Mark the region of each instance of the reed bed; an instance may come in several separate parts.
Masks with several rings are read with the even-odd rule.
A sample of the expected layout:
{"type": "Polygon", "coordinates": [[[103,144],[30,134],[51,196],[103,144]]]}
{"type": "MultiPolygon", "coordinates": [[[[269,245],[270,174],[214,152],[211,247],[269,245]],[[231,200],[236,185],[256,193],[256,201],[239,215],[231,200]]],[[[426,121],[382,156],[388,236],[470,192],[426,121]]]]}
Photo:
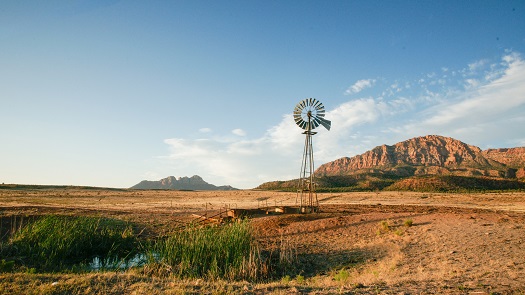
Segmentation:
{"type": "Polygon", "coordinates": [[[268,266],[265,260],[261,258],[260,252],[253,235],[252,229],[248,221],[243,221],[221,226],[207,226],[203,227],[191,226],[164,239],[158,240],[152,247],[152,259],[158,263],[160,267],[168,267],[171,273],[179,277],[190,278],[200,278],[204,277],[212,279],[221,278],[233,280],[238,279],[246,279],[251,280],[264,278],[268,273],[268,266]]]}
{"type": "Polygon", "coordinates": [[[166,275],[181,278],[194,278],[260,281],[271,277],[279,272],[289,270],[294,261],[292,256],[282,254],[293,253],[284,248],[274,253],[264,252],[260,250],[251,225],[247,220],[221,225],[204,225],[190,224],[182,230],[163,237],[157,237],[150,240],[139,240],[130,223],[114,219],[79,216],[48,215],[39,217],[29,222],[12,234],[7,241],[0,242],[0,272],[20,271],[25,272],[80,272],[136,267],[147,273],[154,275],[166,275]]]}
{"type": "Polygon", "coordinates": [[[78,217],[53,215],[47,215],[23,227],[13,235],[9,242],[2,246],[2,257],[10,257],[18,264],[38,270],[49,270],[53,271],[66,269],[79,264],[88,262],[95,257],[123,257],[128,255],[137,248],[138,241],[130,224],[120,220],[82,216],[78,217]]]}

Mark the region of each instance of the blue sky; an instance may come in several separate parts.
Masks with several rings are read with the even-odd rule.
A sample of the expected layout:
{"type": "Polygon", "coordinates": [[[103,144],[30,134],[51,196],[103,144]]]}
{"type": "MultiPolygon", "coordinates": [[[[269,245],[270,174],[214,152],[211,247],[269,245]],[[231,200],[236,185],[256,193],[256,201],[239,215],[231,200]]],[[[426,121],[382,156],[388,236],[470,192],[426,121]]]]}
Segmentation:
{"type": "Polygon", "coordinates": [[[343,156],[354,156],[382,144],[392,144],[417,136],[436,134],[452,137],[483,148],[525,146],[525,42],[525,1],[131,1],[0,1],[0,126],[2,133],[0,144],[0,183],[53,184],[129,187],[144,179],[155,180],[169,176],[191,176],[197,174],[215,185],[229,184],[241,188],[252,188],[265,181],[292,179],[299,175],[304,138],[291,116],[294,106],[304,98],[315,97],[328,109],[325,117],[333,122],[331,131],[320,129],[314,140],[316,166],[343,156]]]}

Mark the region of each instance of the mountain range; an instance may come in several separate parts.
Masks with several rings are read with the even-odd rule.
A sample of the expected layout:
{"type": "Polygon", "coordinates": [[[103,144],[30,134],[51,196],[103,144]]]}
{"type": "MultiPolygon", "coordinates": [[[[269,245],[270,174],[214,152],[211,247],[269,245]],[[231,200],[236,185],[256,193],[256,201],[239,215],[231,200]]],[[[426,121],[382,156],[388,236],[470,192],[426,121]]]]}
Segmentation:
{"type": "MultiPolygon", "coordinates": [[[[525,189],[525,147],[506,148],[482,150],[478,147],[470,145],[453,138],[436,135],[428,135],[411,139],[391,145],[384,145],[378,146],[362,154],[351,157],[344,157],[321,165],[315,172],[318,188],[344,188],[348,190],[376,190],[380,189],[413,190],[443,190],[480,189],[525,189]]],[[[262,184],[257,188],[264,189],[291,189],[296,186],[297,180],[275,181],[262,184]]]]}
{"type": "Polygon", "coordinates": [[[131,187],[130,189],[161,189],[184,190],[237,190],[229,185],[217,186],[210,184],[205,181],[198,175],[195,175],[191,177],[178,177],[170,176],[162,179],[158,181],[152,181],[144,180],[137,184],[131,187]]]}

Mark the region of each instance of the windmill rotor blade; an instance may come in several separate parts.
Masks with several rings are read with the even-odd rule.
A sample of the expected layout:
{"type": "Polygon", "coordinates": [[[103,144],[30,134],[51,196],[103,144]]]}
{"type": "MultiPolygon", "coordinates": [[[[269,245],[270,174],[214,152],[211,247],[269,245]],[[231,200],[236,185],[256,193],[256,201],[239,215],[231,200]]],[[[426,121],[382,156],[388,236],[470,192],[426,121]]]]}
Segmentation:
{"type": "Polygon", "coordinates": [[[317,128],[320,124],[320,120],[317,118],[316,118],[311,122],[313,122],[313,126],[312,130],[313,129],[317,128]]]}
{"type": "Polygon", "coordinates": [[[305,109],[303,108],[307,105],[306,104],[305,100],[302,100],[297,106],[300,110],[305,109]]]}
{"type": "Polygon", "coordinates": [[[296,120],[296,124],[301,128],[303,128],[303,127],[305,123],[305,121],[301,120],[297,121],[296,120]]]}
{"type": "Polygon", "coordinates": [[[321,106],[322,106],[322,103],[319,101],[314,99],[315,101],[315,102],[313,106],[317,109],[321,106]]]}
{"type": "Polygon", "coordinates": [[[328,130],[330,130],[331,126],[331,121],[323,118],[321,117],[316,118],[320,121],[320,124],[328,130]]]}
{"type": "Polygon", "coordinates": [[[309,100],[307,99],[305,99],[303,100],[305,108],[307,106],[309,106],[309,100]]]}
{"type": "Polygon", "coordinates": [[[302,121],[301,126],[301,128],[306,130],[309,123],[305,121],[302,121]]]}
{"type": "Polygon", "coordinates": [[[293,113],[296,114],[301,113],[301,109],[300,109],[297,107],[295,108],[293,113]]]}

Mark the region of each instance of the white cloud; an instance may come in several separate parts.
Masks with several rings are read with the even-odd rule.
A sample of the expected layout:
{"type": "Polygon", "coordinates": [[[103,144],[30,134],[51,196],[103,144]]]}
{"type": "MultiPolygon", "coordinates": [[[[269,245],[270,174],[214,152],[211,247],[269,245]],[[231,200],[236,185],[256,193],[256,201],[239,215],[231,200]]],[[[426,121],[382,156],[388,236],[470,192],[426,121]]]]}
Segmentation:
{"type": "Polygon", "coordinates": [[[208,133],[212,132],[212,129],[210,128],[200,128],[199,131],[201,133],[208,133]]]}
{"type": "Polygon", "coordinates": [[[169,158],[174,159],[180,160],[193,159],[197,159],[203,157],[208,157],[213,151],[216,146],[217,141],[209,139],[202,139],[192,140],[176,138],[170,138],[163,141],[171,147],[171,152],[169,158]]]}
{"type": "MultiPolygon", "coordinates": [[[[304,141],[303,130],[296,126],[291,115],[290,114],[283,116],[280,123],[270,129],[260,138],[239,140],[235,139],[223,140],[216,138],[189,140],[174,138],[164,140],[170,147],[170,153],[169,157],[181,171],[190,167],[201,172],[195,172],[211,183],[228,184],[236,185],[242,188],[252,188],[265,181],[296,178],[299,173],[304,141]]],[[[333,111],[328,111],[325,116],[336,127],[329,132],[320,126],[319,134],[314,137],[315,146],[314,151],[320,163],[333,160],[335,156],[345,155],[345,143],[349,140],[344,138],[344,134],[350,134],[352,128],[361,124],[374,121],[387,108],[385,103],[370,98],[351,101],[341,105],[333,111]]],[[[183,172],[176,171],[172,174],[184,175],[183,172]]]]}
{"type": "Polygon", "coordinates": [[[507,52],[509,53],[502,57],[502,65],[506,66],[514,63],[522,61],[522,59],[521,55],[516,52],[507,52]]]}
{"type": "MultiPolygon", "coordinates": [[[[508,53],[496,66],[467,77],[457,76],[455,83],[442,83],[435,88],[430,88],[429,80],[442,79],[435,74],[426,75],[417,83],[398,81],[386,83],[384,89],[377,89],[378,95],[347,101],[326,112],[325,118],[332,121],[332,128],[329,132],[320,126],[314,138],[314,151],[316,166],[343,156],[353,156],[382,144],[391,144],[417,136],[432,134],[451,136],[471,144],[484,147],[497,145],[501,147],[525,144],[522,127],[525,121],[525,64],[519,55],[508,53]],[[387,90],[396,90],[387,99],[379,94],[387,90]],[[487,75],[495,77],[489,81],[482,79],[487,75]],[[398,85],[411,85],[406,88],[398,85]],[[404,88],[400,93],[397,88],[404,88]]],[[[176,176],[199,174],[206,180],[217,185],[228,184],[241,188],[251,188],[266,181],[296,178],[299,173],[304,141],[302,130],[295,125],[291,114],[285,114],[278,123],[257,138],[248,138],[244,130],[236,129],[231,132],[238,136],[212,137],[195,140],[176,138],[164,140],[170,149],[170,155],[166,157],[171,161],[176,176]]],[[[360,80],[348,90],[354,94],[373,84],[376,80],[360,80]]],[[[489,63],[484,61],[467,66],[476,69],[489,63]]]]}
{"type": "Polygon", "coordinates": [[[472,72],[473,72],[477,70],[482,68],[487,62],[486,60],[481,60],[474,62],[468,65],[469,70],[472,72]]]}
{"type": "Polygon", "coordinates": [[[302,153],[302,143],[301,130],[294,123],[292,117],[287,115],[283,117],[281,123],[269,129],[261,138],[251,139],[227,138],[216,137],[205,139],[191,140],[176,138],[167,139],[163,141],[170,147],[170,155],[165,157],[174,163],[173,175],[199,174],[207,181],[214,184],[228,184],[242,188],[252,188],[266,181],[297,177],[295,171],[300,169],[300,158],[294,156],[302,153]],[[186,173],[189,169],[194,172],[186,173]]]}
{"type": "Polygon", "coordinates": [[[369,88],[373,86],[373,84],[377,81],[374,79],[365,79],[361,80],[358,80],[355,84],[351,86],[345,91],[345,95],[349,95],[358,93],[367,88],[369,88]]]}
{"type": "Polygon", "coordinates": [[[327,112],[325,118],[332,121],[332,129],[328,132],[321,128],[321,131],[314,141],[316,145],[313,149],[317,152],[316,155],[321,163],[333,160],[340,157],[348,155],[348,147],[350,143],[350,137],[360,125],[374,122],[387,111],[388,107],[385,102],[371,98],[364,98],[347,102],[342,104],[332,111],[327,112]]]}
{"type": "Polygon", "coordinates": [[[466,79],[465,82],[466,83],[465,88],[469,89],[479,86],[480,82],[476,79],[466,79]]]}
{"type": "Polygon", "coordinates": [[[246,132],[244,130],[240,129],[236,129],[232,130],[232,133],[238,136],[244,137],[245,135],[246,137],[246,132]]]}
{"type": "Polygon", "coordinates": [[[295,123],[291,114],[283,115],[281,122],[277,125],[270,128],[267,132],[266,137],[271,144],[270,148],[273,149],[278,150],[284,153],[291,153],[292,147],[300,145],[303,141],[298,130],[300,131],[299,127],[295,123]]]}
{"type": "Polygon", "coordinates": [[[509,133],[518,134],[523,130],[521,126],[511,122],[525,117],[525,63],[521,58],[505,56],[503,61],[510,61],[502,76],[485,84],[477,80],[467,79],[463,81],[468,85],[467,90],[456,97],[450,97],[438,103],[419,112],[420,122],[407,125],[404,129],[413,133],[446,133],[450,135],[481,142],[500,139],[504,140],[505,136],[510,137],[509,133]]]}

